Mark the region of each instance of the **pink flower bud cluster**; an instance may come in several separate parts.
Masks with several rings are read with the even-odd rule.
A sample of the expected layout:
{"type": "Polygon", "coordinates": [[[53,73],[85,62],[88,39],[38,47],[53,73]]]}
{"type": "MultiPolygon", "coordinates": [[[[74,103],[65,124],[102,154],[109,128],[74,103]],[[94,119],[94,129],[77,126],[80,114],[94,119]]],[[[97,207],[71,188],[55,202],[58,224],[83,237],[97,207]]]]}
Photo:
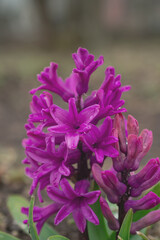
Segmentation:
{"type": "MultiPolygon", "coordinates": [[[[150,188],[154,185],[160,181],[160,161],[158,158],[150,160],[144,168],[137,173],[133,172],[139,168],[141,160],[142,160],[149,150],[152,144],[153,139],[151,130],[144,129],[139,135],[139,127],[138,123],[136,119],[130,115],[126,121],[122,114],[117,114],[114,119],[114,135],[118,138],[118,142],[115,143],[115,147],[119,153],[118,157],[112,158],[113,162],[113,169],[109,171],[108,170],[104,171],[101,168],[98,164],[94,164],[92,168],[93,175],[95,180],[98,184],[103,190],[106,194],[109,201],[118,205],[119,211],[119,216],[117,220],[112,213],[107,202],[101,196],[100,202],[103,213],[108,222],[109,227],[113,230],[119,230],[125,215],[130,208],[132,208],[134,212],[141,210],[145,210],[150,209],[156,206],[160,203],[160,199],[154,192],[150,192],[141,198],[137,199],[144,191],[150,188]]],[[[153,218],[153,214],[149,213],[144,217],[137,221],[132,223],[131,229],[131,233],[134,234],[139,230],[160,220],[159,209],[153,212],[157,218],[153,218]]]]}

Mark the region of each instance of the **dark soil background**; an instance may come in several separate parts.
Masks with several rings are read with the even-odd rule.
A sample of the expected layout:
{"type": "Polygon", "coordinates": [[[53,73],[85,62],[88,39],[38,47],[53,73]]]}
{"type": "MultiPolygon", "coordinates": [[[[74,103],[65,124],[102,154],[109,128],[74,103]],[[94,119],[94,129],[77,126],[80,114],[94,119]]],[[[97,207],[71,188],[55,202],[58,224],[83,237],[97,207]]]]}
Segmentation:
{"type": "MultiPolygon", "coordinates": [[[[1,128],[0,137],[0,230],[6,232],[25,240],[31,239],[21,232],[12,219],[6,206],[6,201],[9,195],[14,194],[20,194],[29,199],[28,193],[30,181],[24,174],[24,166],[22,166],[21,161],[24,157],[24,153],[20,143],[25,136],[24,124],[27,120],[29,112],[29,104],[31,97],[28,92],[32,88],[37,86],[36,75],[39,72],[52,61],[59,63],[59,67],[58,74],[64,78],[70,74],[74,65],[71,56],[71,50],[55,50],[46,52],[41,49],[29,48],[18,48],[6,47],[0,50],[0,124],[1,128]]],[[[160,52],[159,50],[160,42],[154,40],[149,42],[145,41],[133,42],[111,43],[102,48],[92,49],[88,50],[97,56],[104,55],[105,61],[103,66],[99,68],[90,81],[90,91],[94,90],[100,85],[104,78],[104,70],[109,65],[113,65],[118,73],[122,74],[122,85],[131,85],[132,89],[129,93],[125,93],[122,98],[126,100],[125,106],[128,110],[128,114],[132,114],[139,121],[140,129],[147,128],[153,131],[154,140],[151,150],[142,163],[143,166],[149,158],[154,158],[160,156],[160,52]]],[[[73,240],[77,239],[77,231],[72,220],[69,217],[65,222],[60,224],[57,229],[64,235],[73,240]]],[[[160,239],[160,225],[156,224],[149,230],[150,239],[160,239]]],[[[54,96],[54,103],[62,105],[61,100],[56,96],[54,96]]],[[[53,218],[49,221],[53,225],[53,218]]]]}

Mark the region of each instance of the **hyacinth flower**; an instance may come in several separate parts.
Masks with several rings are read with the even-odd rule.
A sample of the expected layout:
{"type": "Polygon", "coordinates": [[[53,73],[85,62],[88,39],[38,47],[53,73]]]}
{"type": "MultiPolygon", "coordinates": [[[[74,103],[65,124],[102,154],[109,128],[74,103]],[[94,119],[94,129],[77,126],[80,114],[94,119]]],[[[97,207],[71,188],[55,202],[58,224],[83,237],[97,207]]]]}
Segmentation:
{"type": "Polygon", "coordinates": [[[53,106],[52,111],[52,115],[58,125],[49,128],[48,130],[54,133],[64,133],[65,135],[65,140],[67,144],[68,148],[73,149],[77,148],[78,143],[81,135],[82,135],[90,130],[91,126],[89,123],[92,121],[97,114],[99,110],[99,105],[93,105],[89,107],[84,109],[78,113],[75,100],[74,98],[70,98],[69,101],[69,111],[64,110],[57,106],[53,106]]]}
{"type": "Polygon", "coordinates": [[[34,94],[39,90],[48,90],[57,94],[61,96],[64,101],[68,101],[68,99],[74,96],[74,92],[72,92],[72,89],[69,89],[65,81],[64,83],[63,81],[57,74],[58,65],[57,64],[52,62],[49,67],[44,68],[44,72],[43,70],[40,74],[37,75],[38,82],[39,80],[42,84],[41,86],[35,89],[33,89],[29,92],[32,94],[34,94]]]}
{"type": "Polygon", "coordinates": [[[28,138],[24,139],[23,138],[22,144],[25,149],[28,146],[33,146],[38,147],[42,149],[45,149],[46,144],[45,140],[47,136],[47,134],[43,132],[38,128],[37,128],[32,124],[27,124],[25,125],[27,132],[27,134],[28,138]]]}
{"type": "Polygon", "coordinates": [[[105,156],[114,157],[118,156],[118,150],[117,152],[113,146],[113,143],[117,142],[117,138],[115,138],[112,134],[112,119],[109,117],[107,117],[99,128],[94,125],[92,125],[91,131],[90,131],[82,136],[83,140],[83,141],[90,150],[91,151],[95,153],[95,155],[97,162],[102,163],[103,163],[105,156]]]}
{"type": "Polygon", "coordinates": [[[160,199],[155,193],[151,192],[149,192],[149,193],[145,195],[145,196],[140,199],[136,200],[128,200],[125,204],[125,209],[126,213],[130,208],[132,208],[134,212],[135,212],[139,210],[144,210],[152,208],[160,203],[160,199]]]}
{"type": "MultiPolygon", "coordinates": [[[[54,203],[47,206],[43,207],[34,207],[33,214],[33,220],[36,224],[36,226],[38,234],[40,234],[40,232],[44,224],[48,219],[49,217],[53,215],[58,212],[62,205],[63,204],[61,204],[54,203]]],[[[29,208],[27,207],[22,207],[21,212],[26,215],[28,216],[29,214],[29,208]]],[[[24,220],[23,223],[27,224],[28,222],[28,220],[24,220]]]]}
{"type": "Polygon", "coordinates": [[[101,168],[98,164],[94,164],[92,168],[92,172],[95,180],[98,184],[103,190],[106,194],[110,202],[114,203],[118,203],[123,195],[126,191],[127,189],[126,185],[119,181],[117,177],[113,172],[108,170],[104,171],[103,172],[101,168]]]}
{"type": "Polygon", "coordinates": [[[55,145],[53,140],[49,137],[47,144],[47,148],[46,150],[42,150],[38,148],[34,147],[26,147],[26,152],[27,158],[30,162],[31,167],[26,168],[26,173],[29,177],[33,179],[33,182],[31,186],[30,193],[31,194],[33,193],[39,182],[38,195],[40,202],[43,202],[42,197],[40,192],[43,189],[50,183],[54,186],[58,186],[61,178],[64,176],[68,177],[71,173],[72,169],[71,164],[77,162],[77,158],[79,157],[79,153],[78,149],[74,151],[74,153],[70,151],[70,153],[68,150],[65,142],[61,143],[58,149],[55,149],[55,145]],[[41,165],[37,164],[41,162],[41,165]]]}
{"type": "MultiPolygon", "coordinates": [[[[73,217],[78,228],[83,233],[86,227],[86,220],[87,220],[97,225],[99,224],[99,221],[93,210],[88,206],[93,204],[97,201],[99,196],[101,192],[99,190],[95,191],[89,192],[88,191],[90,184],[88,180],[84,180],[78,181],[75,185],[75,189],[73,190],[68,181],[65,178],[60,181],[61,190],[51,185],[50,184],[47,188],[47,193],[50,198],[54,201],[54,203],[46,207],[41,208],[37,207],[34,208],[34,213],[33,211],[34,218],[34,220],[37,224],[37,228],[39,233],[45,221],[52,215],[57,212],[57,214],[54,220],[55,225],[57,225],[58,224],[70,214],[72,213],[73,217]]],[[[28,208],[23,208],[22,211],[24,214],[28,215],[28,208]]],[[[23,222],[27,224],[27,221],[23,222]]]]}
{"type": "MultiPolygon", "coordinates": [[[[144,168],[137,173],[133,172],[139,167],[140,162],[149,150],[152,143],[152,132],[146,129],[141,132],[140,136],[138,136],[139,132],[139,128],[137,120],[130,116],[128,118],[127,124],[122,114],[118,114],[115,118],[115,134],[118,138],[119,142],[115,142],[116,148],[119,152],[119,156],[116,158],[112,158],[113,162],[113,166],[114,170],[111,171],[107,170],[103,171],[101,167],[97,164],[93,164],[92,171],[94,178],[98,185],[102,188],[108,199],[112,203],[117,204],[118,208],[118,219],[114,217],[108,204],[106,200],[101,197],[100,202],[101,207],[103,215],[107,219],[109,227],[113,230],[117,230],[118,233],[121,226],[124,218],[128,210],[131,208],[135,214],[138,210],[146,210],[151,209],[156,206],[160,203],[160,198],[154,193],[152,191],[140,198],[141,193],[150,188],[160,181],[160,161],[158,158],[152,159],[148,162],[144,168]],[[139,197],[138,199],[134,199],[134,197],[139,197]]],[[[160,220],[159,210],[155,210],[155,218],[153,217],[153,213],[149,213],[141,219],[137,221],[132,223],[131,228],[131,233],[134,234],[141,229],[150,225],[160,220]]]]}
{"type": "Polygon", "coordinates": [[[119,229],[120,226],[118,221],[114,216],[108,204],[103,197],[100,197],[100,203],[102,211],[102,212],[104,216],[107,220],[108,222],[108,226],[109,226],[111,230],[115,230],[119,229]]]}
{"type": "Polygon", "coordinates": [[[84,180],[78,181],[75,185],[75,190],[73,190],[66,179],[62,179],[60,183],[60,185],[62,189],[62,191],[56,188],[53,188],[53,186],[48,186],[47,191],[48,194],[51,199],[56,202],[61,203],[63,204],[61,208],[58,212],[56,216],[54,221],[56,225],[58,224],[71,213],[73,214],[73,217],[77,226],[81,232],[84,232],[86,225],[86,220],[90,221],[97,225],[99,224],[99,221],[93,210],[87,205],[95,203],[98,199],[100,192],[99,190],[90,192],[88,192],[89,184],[88,180],[84,180]]]}
{"type": "Polygon", "coordinates": [[[41,123],[41,127],[44,128],[45,126],[56,125],[56,123],[52,117],[50,113],[50,108],[53,104],[53,98],[51,94],[47,92],[43,92],[43,94],[39,94],[41,95],[39,97],[35,95],[33,96],[32,101],[30,104],[30,109],[32,113],[32,114],[29,115],[29,122],[34,123],[41,123]]]}
{"type": "MultiPolygon", "coordinates": [[[[23,147],[25,148],[26,158],[22,161],[26,165],[26,175],[32,179],[30,194],[37,194],[40,202],[43,202],[41,192],[46,190],[53,203],[50,214],[48,212],[51,207],[41,208],[40,215],[37,216],[39,207],[35,207],[33,213],[33,219],[37,224],[39,233],[42,226],[46,219],[53,214],[57,214],[55,224],[60,222],[72,212],[74,220],[81,232],[85,232],[86,220],[93,222],[94,224],[98,224],[98,219],[88,205],[95,203],[98,199],[100,192],[93,191],[91,182],[93,178],[91,169],[94,162],[99,163],[102,167],[107,157],[118,158],[119,150],[116,145],[118,140],[114,129],[112,116],[116,113],[126,111],[122,106],[125,101],[120,99],[123,92],[129,90],[128,86],[122,87],[120,75],[115,75],[114,68],[110,67],[106,69],[104,82],[96,93],[86,97],[88,89],[90,77],[99,66],[103,64],[103,57],[99,57],[96,61],[87,49],[79,48],[77,52],[72,55],[76,66],[70,75],[64,81],[57,74],[58,64],[52,63],[41,72],[38,76],[38,81],[42,84],[37,88],[30,91],[33,96],[30,105],[31,114],[29,115],[28,122],[25,126],[28,138],[23,140],[23,147]],[[67,110],[57,106],[54,97],[54,92],[62,98],[67,106],[67,110]],[[65,205],[70,206],[72,202],[73,204],[69,211],[62,216],[65,205]],[[74,186],[74,190],[69,186],[68,181],[71,181],[74,186]],[[38,90],[45,90],[45,91],[38,96],[38,90]],[[84,184],[89,187],[84,189],[84,184]],[[99,120],[103,120],[99,126],[99,120]],[[80,217],[82,221],[77,220],[80,217]]],[[[111,185],[115,183],[118,184],[119,178],[112,172],[109,177],[103,176],[104,181],[109,183],[110,177],[113,182],[111,185]]],[[[117,194],[115,198],[118,200],[126,189],[125,185],[120,183],[119,188],[123,185],[123,189],[118,191],[114,188],[110,191],[117,194]]],[[[106,191],[109,197],[109,187],[106,191]]],[[[28,210],[23,210],[26,215],[28,210]]]]}
{"type": "Polygon", "coordinates": [[[94,57],[94,55],[90,54],[89,53],[87,49],[79,48],[77,52],[77,53],[72,54],[72,56],[76,66],[77,67],[73,69],[74,75],[77,81],[76,88],[78,96],[88,92],[88,88],[89,80],[91,75],[99,66],[103,64],[103,56],[100,56],[95,62],[94,57]]]}
{"type": "Polygon", "coordinates": [[[149,213],[145,216],[136,222],[132,223],[131,229],[131,233],[134,234],[138,231],[146,227],[147,226],[149,226],[159,221],[160,219],[160,210],[155,210],[157,211],[153,211],[149,213]]]}

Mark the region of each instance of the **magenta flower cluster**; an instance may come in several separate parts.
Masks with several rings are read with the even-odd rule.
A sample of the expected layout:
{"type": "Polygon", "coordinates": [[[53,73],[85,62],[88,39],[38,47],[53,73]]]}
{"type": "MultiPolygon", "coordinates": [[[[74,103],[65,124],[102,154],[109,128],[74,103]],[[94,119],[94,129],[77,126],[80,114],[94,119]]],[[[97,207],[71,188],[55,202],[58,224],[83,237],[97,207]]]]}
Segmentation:
{"type": "MultiPolygon", "coordinates": [[[[80,231],[84,233],[86,226],[86,220],[98,225],[100,221],[93,211],[90,206],[98,200],[101,193],[100,189],[94,192],[91,188],[91,181],[93,181],[93,177],[98,184],[105,192],[109,201],[118,205],[119,209],[119,220],[114,217],[105,199],[100,196],[100,203],[103,215],[107,219],[109,227],[113,230],[119,230],[125,215],[128,210],[132,208],[134,212],[143,209],[149,209],[160,203],[159,197],[155,194],[151,192],[139,200],[134,200],[134,197],[140,196],[142,192],[157,183],[160,179],[160,164],[159,159],[151,159],[147,165],[138,173],[133,172],[139,168],[140,162],[150,149],[152,142],[152,133],[146,129],[139,134],[139,129],[137,121],[130,115],[127,122],[121,113],[127,110],[123,108],[124,102],[121,98],[122,93],[129,90],[130,86],[121,86],[121,79],[120,75],[115,75],[115,71],[113,67],[108,67],[105,72],[104,80],[100,87],[87,96],[89,85],[89,81],[92,74],[103,62],[102,56],[95,60],[93,56],[85,49],[79,48],[77,52],[72,55],[76,66],[69,77],[64,81],[57,74],[58,65],[52,62],[49,67],[46,67],[37,77],[41,85],[37,88],[30,91],[33,96],[30,106],[31,112],[26,126],[27,138],[22,141],[26,152],[26,157],[22,162],[27,165],[25,174],[32,179],[32,184],[30,190],[31,196],[36,190],[40,202],[43,202],[42,190],[46,191],[48,196],[53,202],[53,203],[45,207],[34,207],[33,213],[38,232],[40,232],[42,227],[45,222],[51,215],[56,214],[54,221],[55,225],[59,224],[62,220],[72,213],[75,223],[80,231]],[[54,104],[52,92],[59,95],[68,106],[68,111],[54,104]],[[113,168],[109,170],[103,171],[101,167],[108,156],[113,159],[113,168]],[[34,94],[39,90],[46,90],[38,96],[34,94]]],[[[131,232],[134,233],[138,230],[154,222],[151,212],[140,220],[132,224],[131,232]]],[[[28,215],[28,208],[21,208],[24,214],[28,215]]],[[[159,209],[156,213],[157,219],[160,219],[159,209]]]]}

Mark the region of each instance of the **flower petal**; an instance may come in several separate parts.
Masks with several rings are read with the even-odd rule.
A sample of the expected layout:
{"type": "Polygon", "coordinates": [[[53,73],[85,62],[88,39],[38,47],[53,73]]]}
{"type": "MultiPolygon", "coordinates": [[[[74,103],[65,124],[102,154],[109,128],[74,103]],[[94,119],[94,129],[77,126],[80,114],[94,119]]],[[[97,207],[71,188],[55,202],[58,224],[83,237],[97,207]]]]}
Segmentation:
{"type": "Polygon", "coordinates": [[[96,215],[93,211],[87,204],[84,200],[81,204],[81,209],[83,214],[86,219],[96,225],[100,224],[99,223],[98,217],[96,215]]]}
{"type": "Polygon", "coordinates": [[[100,204],[102,211],[103,214],[106,219],[107,219],[109,227],[110,227],[110,229],[114,230],[118,230],[119,228],[119,223],[118,221],[114,216],[107,202],[101,197],[100,198],[100,204]]]}
{"type": "Polygon", "coordinates": [[[68,201],[63,192],[58,189],[57,187],[54,187],[50,185],[47,187],[47,193],[49,197],[50,198],[54,201],[58,203],[62,203],[63,204],[68,202],[68,201]]]}
{"type": "Polygon", "coordinates": [[[87,199],[86,198],[87,203],[92,205],[93,204],[97,201],[101,193],[101,191],[99,190],[95,191],[94,191],[87,193],[84,195],[87,199]]]}
{"type": "Polygon", "coordinates": [[[92,145],[94,145],[100,138],[100,132],[98,128],[94,125],[91,125],[91,129],[88,133],[84,134],[83,134],[82,138],[85,143],[89,148],[91,151],[94,151],[92,147],[92,145]]]}
{"type": "Polygon", "coordinates": [[[104,137],[110,136],[111,135],[112,127],[112,122],[113,120],[109,117],[107,117],[103,122],[103,124],[99,127],[100,133],[101,131],[101,136],[104,137]]]}
{"type": "Polygon", "coordinates": [[[54,126],[48,128],[48,131],[55,133],[65,133],[72,130],[73,129],[69,126],[65,124],[63,124],[54,126]]]}
{"type": "Polygon", "coordinates": [[[106,185],[105,184],[102,178],[102,168],[97,164],[93,164],[92,169],[92,173],[94,178],[97,183],[103,190],[107,195],[108,198],[110,202],[114,203],[118,203],[119,202],[119,198],[120,198],[119,194],[115,194],[115,191],[114,191],[106,185]]]}
{"type": "Polygon", "coordinates": [[[101,175],[105,185],[113,191],[114,195],[118,195],[121,196],[126,192],[127,188],[125,184],[119,181],[119,180],[115,174],[112,171],[106,170],[104,171],[103,171],[101,175]]]}
{"type": "Polygon", "coordinates": [[[71,120],[71,121],[76,123],[78,119],[78,114],[75,101],[75,98],[70,98],[68,102],[69,104],[69,117],[71,120]]]}
{"type": "Polygon", "coordinates": [[[150,212],[142,218],[141,219],[137,221],[132,223],[131,228],[131,234],[136,234],[136,231],[138,231],[142,229],[155,223],[160,220],[160,210],[156,210],[151,212],[150,212]]]}
{"type": "Polygon", "coordinates": [[[71,203],[69,204],[67,204],[62,207],[58,212],[54,220],[54,224],[57,225],[64,219],[73,211],[74,207],[71,203]]]}
{"type": "Polygon", "coordinates": [[[126,213],[130,208],[132,208],[134,212],[140,210],[144,210],[149,209],[154,207],[160,203],[160,199],[155,193],[151,192],[150,192],[142,198],[137,200],[129,200],[125,202],[125,209],[126,213]]]}
{"type": "Polygon", "coordinates": [[[26,147],[26,155],[30,158],[37,162],[42,163],[50,163],[52,159],[50,155],[45,151],[34,147],[26,147]]]}
{"type": "Polygon", "coordinates": [[[93,105],[82,110],[79,114],[79,120],[81,124],[84,123],[90,123],[98,113],[100,108],[101,107],[97,104],[93,105]]]}
{"type": "Polygon", "coordinates": [[[90,182],[87,180],[81,180],[77,182],[76,181],[75,188],[76,193],[81,194],[79,195],[83,194],[86,194],[87,193],[90,186],[90,182]]]}
{"type": "Polygon", "coordinates": [[[74,219],[77,226],[81,233],[82,231],[82,234],[85,230],[86,226],[86,220],[83,214],[80,209],[75,209],[77,210],[74,210],[72,214],[74,219]]]}
{"type": "Polygon", "coordinates": [[[104,157],[104,151],[101,149],[97,149],[99,148],[95,149],[95,154],[96,158],[99,163],[103,163],[104,157]]]}
{"type": "Polygon", "coordinates": [[[70,124],[70,120],[71,120],[69,117],[69,113],[65,110],[55,105],[54,104],[51,108],[51,114],[54,119],[57,123],[58,124],[66,124],[66,123],[70,124]]]}
{"type": "Polygon", "coordinates": [[[126,154],[127,152],[126,137],[126,133],[125,120],[124,116],[120,113],[118,114],[116,114],[116,116],[114,120],[114,128],[117,130],[118,134],[118,135],[120,146],[121,151],[126,154]]]}
{"type": "Polygon", "coordinates": [[[137,136],[138,136],[139,132],[139,126],[138,122],[133,116],[129,115],[128,116],[127,127],[128,135],[133,134],[137,136]]]}
{"type": "Polygon", "coordinates": [[[68,179],[63,178],[60,183],[60,185],[62,189],[63,192],[67,198],[71,200],[72,199],[76,198],[78,196],[71,186],[70,185],[68,181],[66,180],[68,179]]]}
{"type": "Polygon", "coordinates": [[[62,175],[59,171],[58,172],[56,168],[55,170],[51,172],[50,177],[50,184],[53,186],[58,187],[59,185],[60,180],[62,175]]]}
{"type": "Polygon", "coordinates": [[[111,157],[115,158],[113,157],[118,157],[119,156],[119,152],[113,147],[110,145],[109,145],[104,148],[103,149],[103,154],[106,156],[111,157]]]}
{"type": "Polygon", "coordinates": [[[65,140],[69,149],[76,149],[79,141],[79,133],[75,132],[70,132],[65,135],[65,140]]]}
{"type": "Polygon", "coordinates": [[[62,164],[59,168],[58,170],[61,174],[65,176],[69,176],[70,174],[70,170],[63,162],[62,164]]]}

